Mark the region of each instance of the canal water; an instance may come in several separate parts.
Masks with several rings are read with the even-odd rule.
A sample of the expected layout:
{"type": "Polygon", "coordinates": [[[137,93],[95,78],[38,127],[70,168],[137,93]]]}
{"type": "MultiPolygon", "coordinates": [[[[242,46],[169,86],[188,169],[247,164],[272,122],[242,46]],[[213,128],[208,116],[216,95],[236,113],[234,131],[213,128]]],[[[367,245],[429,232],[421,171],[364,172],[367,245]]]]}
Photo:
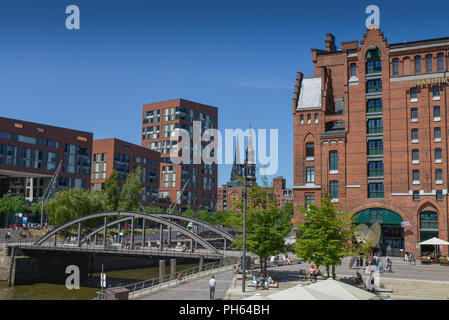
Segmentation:
{"type": "MultiPolygon", "coordinates": [[[[7,284],[0,284],[0,300],[90,300],[97,296],[96,292],[100,290],[100,273],[95,273],[85,286],[83,286],[78,290],[68,290],[64,284],[60,284],[62,285],[41,283],[29,285],[18,285],[10,288],[7,284]]],[[[106,272],[107,280],[107,287],[112,287],[121,286],[159,277],[159,267],[151,267],[145,268],[117,271],[106,272]]],[[[198,266],[197,264],[188,264],[184,265],[177,265],[177,272],[192,268],[198,266]]],[[[170,273],[170,267],[168,266],[165,271],[165,275],[170,273]]]]}

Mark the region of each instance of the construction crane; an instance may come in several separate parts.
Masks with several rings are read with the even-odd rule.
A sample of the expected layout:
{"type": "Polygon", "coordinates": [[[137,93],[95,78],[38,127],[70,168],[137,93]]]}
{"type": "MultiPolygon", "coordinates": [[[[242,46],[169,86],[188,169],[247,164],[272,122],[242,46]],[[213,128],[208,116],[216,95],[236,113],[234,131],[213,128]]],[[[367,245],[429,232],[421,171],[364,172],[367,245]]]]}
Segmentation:
{"type": "Polygon", "coordinates": [[[42,197],[41,212],[41,220],[40,224],[41,228],[43,228],[43,224],[44,210],[47,203],[51,195],[56,187],[57,178],[59,175],[62,165],[63,161],[60,161],[58,166],[49,184],[42,197]]]}

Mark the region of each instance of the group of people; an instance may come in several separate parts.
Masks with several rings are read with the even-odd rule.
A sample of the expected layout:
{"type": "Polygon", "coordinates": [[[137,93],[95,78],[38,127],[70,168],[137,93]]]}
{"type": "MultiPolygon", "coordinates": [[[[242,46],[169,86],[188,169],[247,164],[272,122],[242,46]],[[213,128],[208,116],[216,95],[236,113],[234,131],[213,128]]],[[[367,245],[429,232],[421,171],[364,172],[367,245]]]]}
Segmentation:
{"type": "Polygon", "coordinates": [[[359,271],[357,270],[354,278],[353,279],[353,283],[357,285],[364,285],[367,290],[372,292],[374,293],[375,284],[374,277],[374,271],[369,271],[371,269],[367,268],[366,271],[367,269],[369,273],[366,283],[364,283],[363,278],[359,271]]]}
{"type": "MultiPolygon", "coordinates": [[[[270,263],[273,263],[277,268],[280,264],[280,260],[279,255],[275,255],[270,258],[270,263]]],[[[282,262],[283,260],[286,265],[291,265],[292,263],[292,259],[288,257],[288,254],[282,254],[282,262]]]]}
{"type": "Polygon", "coordinates": [[[254,284],[255,288],[258,289],[259,287],[263,289],[264,290],[268,290],[270,285],[275,283],[270,274],[266,273],[265,275],[261,273],[253,273],[253,277],[252,278],[249,282],[250,284],[254,284]]]}
{"type": "Polygon", "coordinates": [[[368,275],[371,271],[375,272],[379,271],[380,273],[387,272],[393,272],[392,267],[392,259],[390,256],[386,256],[383,260],[382,258],[377,256],[377,254],[373,254],[373,255],[364,260],[363,257],[357,257],[355,263],[356,261],[356,269],[359,269],[365,267],[365,271],[368,275]]]}
{"type": "Polygon", "coordinates": [[[77,242],[77,237],[75,236],[69,236],[65,239],[64,243],[71,244],[76,244],[77,242]]]}

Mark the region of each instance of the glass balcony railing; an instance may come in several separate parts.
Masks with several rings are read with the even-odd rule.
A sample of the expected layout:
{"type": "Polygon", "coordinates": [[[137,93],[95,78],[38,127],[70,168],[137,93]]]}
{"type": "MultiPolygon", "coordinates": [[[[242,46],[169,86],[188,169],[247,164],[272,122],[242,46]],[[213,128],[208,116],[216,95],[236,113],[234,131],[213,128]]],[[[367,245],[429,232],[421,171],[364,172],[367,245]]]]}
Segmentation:
{"type": "Polygon", "coordinates": [[[382,106],[371,106],[367,108],[367,113],[377,113],[382,112],[382,106]]]}
{"type": "Polygon", "coordinates": [[[377,148],[375,149],[368,149],[368,155],[383,155],[383,148],[377,148]]]}
{"type": "Polygon", "coordinates": [[[373,199],[379,199],[384,198],[384,192],[378,191],[379,192],[375,192],[371,191],[370,193],[369,191],[368,198],[373,199]]]}
{"type": "Polygon", "coordinates": [[[383,127],[370,127],[372,128],[368,128],[368,132],[366,133],[371,134],[378,134],[383,133],[383,127]]]}
{"type": "Polygon", "coordinates": [[[367,72],[365,73],[370,74],[374,74],[381,73],[382,71],[382,67],[376,66],[368,66],[367,68],[367,72]]]}
{"type": "Polygon", "coordinates": [[[384,176],[384,169],[369,169],[368,172],[368,176],[371,177],[379,177],[384,176]]]}
{"type": "Polygon", "coordinates": [[[382,91],[382,87],[367,87],[367,93],[381,93],[382,91]]]}

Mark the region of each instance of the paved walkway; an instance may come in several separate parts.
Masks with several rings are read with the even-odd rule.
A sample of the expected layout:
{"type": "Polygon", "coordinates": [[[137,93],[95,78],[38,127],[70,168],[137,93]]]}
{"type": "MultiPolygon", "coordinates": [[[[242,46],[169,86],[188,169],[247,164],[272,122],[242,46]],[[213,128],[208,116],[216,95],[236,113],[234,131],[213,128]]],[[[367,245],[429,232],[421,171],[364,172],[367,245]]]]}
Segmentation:
{"type": "MultiPolygon", "coordinates": [[[[207,276],[181,284],[175,287],[171,287],[166,289],[162,289],[149,295],[140,298],[140,300],[209,300],[209,288],[208,283],[211,277],[209,274],[207,276]]],[[[230,287],[234,276],[232,271],[225,271],[214,275],[217,282],[216,286],[215,299],[220,300],[224,299],[225,294],[230,287]]]]}
{"type": "MultiPolygon", "coordinates": [[[[268,267],[268,273],[275,279],[279,279],[279,288],[271,288],[268,290],[257,290],[247,285],[246,293],[241,293],[241,280],[237,280],[232,288],[231,287],[224,299],[238,300],[258,293],[262,295],[268,295],[278,291],[287,289],[298,284],[306,285],[310,283],[308,280],[299,280],[299,269],[305,269],[307,274],[311,264],[304,263],[285,266],[275,267],[268,267]]],[[[401,258],[393,257],[393,273],[381,273],[381,279],[409,279],[413,280],[449,282],[449,266],[433,265],[421,265],[418,261],[416,265],[406,262],[401,258]]],[[[346,282],[351,283],[348,277],[353,277],[356,271],[355,267],[349,270],[349,264],[350,258],[344,258],[341,266],[336,266],[336,273],[339,278],[346,282]]],[[[363,269],[359,270],[365,280],[366,275],[363,269]]],[[[327,275],[324,267],[320,267],[323,275],[327,275]]],[[[414,282],[410,282],[411,288],[415,286],[414,282]]],[[[426,287],[433,286],[430,282],[426,287]]],[[[445,284],[439,283],[440,286],[445,284]]]]}
{"type": "MultiPolygon", "coordinates": [[[[437,264],[425,265],[421,265],[418,260],[416,264],[411,264],[398,257],[393,257],[393,273],[383,272],[380,277],[390,278],[435,281],[449,281],[449,266],[444,266],[437,264]]],[[[276,269],[282,270],[283,273],[287,273],[291,272],[291,276],[297,279],[298,269],[306,269],[307,273],[310,265],[306,263],[303,263],[299,265],[294,265],[277,268],[272,268],[268,269],[273,273],[273,277],[277,273],[276,269]]],[[[354,276],[356,271],[355,266],[351,269],[349,269],[349,264],[350,258],[344,258],[341,266],[336,266],[336,274],[339,276],[354,276]]],[[[358,270],[364,278],[366,274],[363,269],[358,270]]],[[[326,271],[324,267],[320,267],[322,274],[326,275],[326,271]]]]}
{"type": "MultiPolygon", "coordinates": [[[[381,277],[396,279],[408,279],[430,281],[449,281],[449,266],[433,265],[421,265],[418,261],[416,265],[407,263],[401,258],[393,257],[393,273],[382,273],[381,277]]],[[[143,300],[209,300],[209,294],[208,283],[210,276],[205,277],[187,282],[175,287],[163,289],[141,298],[143,300]]],[[[305,284],[309,281],[299,281],[298,272],[301,269],[308,271],[310,264],[305,263],[291,265],[278,267],[269,267],[268,272],[274,278],[280,279],[279,288],[265,291],[257,290],[264,295],[273,293],[279,290],[284,290],[299,283],[305,284]]],[[[216,295],[216,299],[230,298],[231,299],[241,299],[245,296],[249,296],[254,294],[256,290],[253,288],[247,287],[247,294],[241,295],[241,281],[232,284],[233,276],[232,270],[216,274],[215,275],[217,282],[216,295]],[[224,296],[228,291],[228,297],[224,296]]],[[[337,276],[342,277],[350,277],[355,274],[356,268],[349,269],[349,264],[350,258],[345,258],[341,266],[336,267],[337,276]]],[[[364,278],[366,277],[364,270],[360,270],[364,278]]],[[[322,272],[325,276],[325,269],[321,267],[322,272]]]]}

